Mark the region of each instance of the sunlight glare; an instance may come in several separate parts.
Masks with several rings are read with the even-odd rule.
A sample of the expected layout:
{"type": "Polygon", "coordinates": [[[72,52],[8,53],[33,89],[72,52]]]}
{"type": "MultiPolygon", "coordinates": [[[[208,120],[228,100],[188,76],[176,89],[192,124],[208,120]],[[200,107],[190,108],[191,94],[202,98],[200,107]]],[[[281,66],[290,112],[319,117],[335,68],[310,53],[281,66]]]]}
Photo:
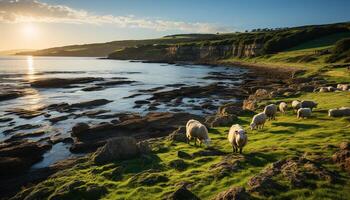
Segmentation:
{"type": "Polygon", "coordinates": [[[28,70],[27,74],[29,75],[33,75],[34,73],[33,58],[32,56],[27,56],[27,70],[28,68],[27,72],[28,70]]]}
{"type": "Polygon", "coordinates": [[[28,38],[33,38],[37,36],[38,32],[37,33],[37,28],[32,24],[25,24],[22,29],[24,36],[28,38]]]}

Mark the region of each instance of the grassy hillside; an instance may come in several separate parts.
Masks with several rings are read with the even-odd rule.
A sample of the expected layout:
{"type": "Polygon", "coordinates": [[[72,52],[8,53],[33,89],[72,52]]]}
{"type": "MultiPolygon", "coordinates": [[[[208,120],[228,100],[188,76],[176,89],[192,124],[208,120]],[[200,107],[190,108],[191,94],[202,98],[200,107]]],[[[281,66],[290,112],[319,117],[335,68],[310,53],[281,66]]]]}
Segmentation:
{"type": "MultiPolygon", "coordinates": [[[[229,127],[220,127],[209,130],[212,141],[212,149],[226,153],[225,155],[207,156],[197,153],[205,151],[205,148],[178,142],[173,143],[164,139],[160,139],[153,142],[153,150],[152,154],[135,159],[107,164],[99,166],[95,164],[88,158],[82,159],[78,165],[71,169],[59,172],[48,180],[24,190],[17,195],[15,199],[23,199],[26,195],[26,199],[160,199],[172,192],[183,183],[188,183],[189,190],[203,199],[210,199],[220,192],[234,186],[242,186],[248,189],[251,188],[247,184],[252,177],[260,173],[274,162],[295,156],[299,158],[303,156],[315,163],[313,167],[320,172],[334,175],[334,181],[318,177],[302,177],[306,182],[301,186],[296,186],[288,179],[288,175],[281,174],[274,176],[273,180],[279,184],[282,188],[269,188],[270,194],[263,195],[255,192],[251,194],[254,199],[348,199],[350,195],[350,175],[331,162],[329,158],[337,150],[336,146],[343,141],[350,140],[350,133],[349,118],[331,118],[327,116],[327,109],[342,106],[350,106],[349,92],[338,92],[336,93],[311,93],[303,94],[297,99],[306,99],[318,101],[319,106],[314,112],[312,117],[308,119],[297,119],[294,113],[290,111],[284,115],[279,114],[276,121],[268,122],[263,130],[255,131],[248,130],[249,141],[242,155],[231,154],[231,147],[227,141],[227,131],[229,127]],[[178,151],[196,155],[192,158],[184,159],[178,157],[178,151]],[[175,160],[183,160],[182,164],[176,167],[171,163],[175,160]],[[221,164],[227,162],[233,164],[234,168],[226,168],[221,164]]],[[[238,118],[237,123],[241,124],[247,129],[253,113],[248,113],[238,118]]],[[[274,102],[283,100],[288,102],[293,99],[275,99],[274,102]]]]}
{"type": "Polygon", "coordinates": [[[127,47],[132,47],[145,45],[162,44],[171,44],[187,42],[193,42],[201,40],[215,40],[224,38],[229,36],[222,35],[208,34],[185,34],[187,35],[182,35],[166,36],[162,38],[155,39],[137,40],[130,40],[116,41],[104,43],[100,43],[77,45],[73,45],[46,49],[35,51],[26,51],[17,54],[20,55],[24,55],[47,56],[83,56],[100,57],[104,57],[113,52],[127,47]]]}

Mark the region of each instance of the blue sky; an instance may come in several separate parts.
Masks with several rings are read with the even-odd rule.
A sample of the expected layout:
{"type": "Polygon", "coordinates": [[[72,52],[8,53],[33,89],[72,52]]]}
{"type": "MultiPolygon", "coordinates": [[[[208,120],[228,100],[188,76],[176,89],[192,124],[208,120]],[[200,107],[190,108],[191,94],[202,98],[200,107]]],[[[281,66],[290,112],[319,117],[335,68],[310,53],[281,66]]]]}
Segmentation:
{"type": "Polygon", "coordinates": [[[218,0],[214,1],[204,0],[127,0],[123,1],[119,0],[92,1],[82,0],[20,0],[14,3],[9,0],[0,0],[0,10],[4,14],[0,15],[0,29],[4,30],[0,39],[0,49],[29,48],[45,48],[55,46],[96,42],[105,42],[113,40],[155,38],[170,34],[198,32],[219,32],[242,31],[255,28],[288,27],[315,24],[320,24],[350,21],[350,0],[344,0],[240,0],[218,0]],[[10,42],[12,37],[16,37],[16,42],[10,42]]]}

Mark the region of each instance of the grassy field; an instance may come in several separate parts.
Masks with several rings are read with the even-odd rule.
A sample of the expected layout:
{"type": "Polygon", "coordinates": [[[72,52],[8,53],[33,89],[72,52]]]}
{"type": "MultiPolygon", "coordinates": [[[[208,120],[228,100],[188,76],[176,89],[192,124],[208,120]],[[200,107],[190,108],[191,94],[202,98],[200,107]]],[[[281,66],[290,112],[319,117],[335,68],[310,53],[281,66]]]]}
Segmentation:
{"type": "MultiPolygon", "coordinates": [[[[287,157],[296,156],[300,157],[307,152],[310,157],[330,158],[336,149],[328,146],[338,144],[343,141],[350,141],[350,128],[349,119],[343,118],[331,118],[327,116],[327,109],[344,106],[350,106],[350,92],[338,92],[334,93],[312,93],[302,94],[298,99],[316,100],[320,104],[315,110],[311,118],[302,120],[297,119],[294,113],[290,111],[284,115],[278,113],[277,120],[268,122],[263,130],[247,130],[253,113],[248,113],[240,117],[237,122],[246,128],[249,139],[248,144],[241,155],[231,153],[231,147],[227,141],[227,132],[229,127],[220,127],[209,130],[213,148],[228,153],[223,156],[197,156],[192,159],[184,159],[183,169],[172,167],[171,162],[180,158],[176,155],[180,151],[190,154],[205,150],[205,148],[178,142],[173,143],[163,139],[153,142],[153,154],[136,159],[99,166],[95,165],[90,158],[82,159],[80,164],[71,169],[59,172],[49,179],[33,187],[23,191],[17,196],[20,200],[24,195],[29,199],[94,199],[98,198],[107,199],[159,199],[175,190],[181,183],[186,182],[190,184],[190,190],[202,199],[210,199],[220,192],[234,186],[243,186],[248,188],[247,183],[250,178],[272,163],[287,157]],[[226,158],[232,161],[240,160],[238,170],[222,174],[211,167],[226,158]]],[[[289,186],[289,182],[284,180],[283,176],[275,177],[289,188],[288,191],[275,193],[272,199],[350,199],[350,175],[344,172],[334,164],[326,160],[319,163],[328,170],[337,173],[339,177],[339,182],[331,183],[321,180],[312,181],[314,185],[313,187],[294,188],[289,186]]],[[[289,102],[293,99],[275,99],[271,102],[285,101],[289,102]]],[[[255,199],[264,199],[265,197],[253,194],[255,199]]]]}

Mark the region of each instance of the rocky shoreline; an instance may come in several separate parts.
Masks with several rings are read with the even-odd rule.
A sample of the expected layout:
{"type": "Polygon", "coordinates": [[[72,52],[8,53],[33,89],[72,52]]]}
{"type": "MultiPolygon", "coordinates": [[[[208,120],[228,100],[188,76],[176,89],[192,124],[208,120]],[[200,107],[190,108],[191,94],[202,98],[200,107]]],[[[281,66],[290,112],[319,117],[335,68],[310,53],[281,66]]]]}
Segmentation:
{"type": "MultiPolygon", "coordinates": [[[[13,194],[25,185],[42,180],[57,171],[65,168],[78,160],[64,161],[39,170],[30,170],[31,166],[42,159],[43,155],[56,143],[61,142],[71,144],[70,151],[74,153],[89,153],[104,145],[108,139],[115,137],[132,136],[139,140],[168,136],[192,118],[206,123],[208,127],[217,126],[225,126],[231,124],[241,112],[258,109],[260,101],[278,96],[291,97],[303,91],[314,91],[317,87],[335,85],[318,78],[295,78],[294,75],[300,71],[290,69],[277,70],[273,69],[247,66],[251,71],[241,76],[243,82],[233,87],[229,87],[220,80],[239,78],[218,73],[210,74],[207,78],[220,81],[206,86],[196,86],[174,85],[175,89],[168,91],[161,91],[157,88],[142,92],[152,96],[146,101],[135,101],[135,106],[147,104],[149,112],[153,110],[162,102],[175,107],[183,103],[183,99],[188,97],[197,98],[214,95],[221,99],[229,100],[236,97],[238,101],[222,105],[216,105],[211,101],[204,102],[199,106],[193,106],[194,109],[200,109],[217,110],[217,113],[204,116],[200,116],[182,112],[160,112],[150,112],[143,117],[137,113],[126,113],[104,114],[108,111],[100,110],[89,110],[111,102],[106,99],[101,99],[73,104],[62,103],[39,108],[32,110],[21,110],[15,109],[7,112],[15,113],[21,118],[30,118],[38,116],[46,116],[51,123],[63,121],[72,116],[77,118],[83,116],[87,117],[112,120],[108,122],[103,122],[99,124],[91,125],[84,123],[77,123],[72,129],[69,137],[43,137],[35,142],[26,140],[27,137],[42,137],[42,132],[27,134],[20,133],[13,136],[0,144],[0,154],[1,160],[0,167],[4,173],[0,174],[1,179],[0,183],[5,189],[1,191],[1,196],[13,194]],[[64,115],[52,117],[48,115],[47,110],[53,110],[64,115]],[[73,113],[72,111],[86,110],[79,115],[73,113]]],[[[73,84],[78,84],[89,82],[101,81],[101,79],[88,78],[86,79],[62,80],[44,80],[33,82],[32,87],[69,87],[73,84]]],[[[123,80],[108,81],[97,86],[104,86],[118,84],[128,84],[133,82],[123,80]]],[[[7,129],[6,134],[19,130],[36,128],[29,125],[7,129]]],[[[7,94],[2,96],[2,100],[10,99],[7,94]]],[[[0,118],[5,122],[12,119],[0,118]]],[[[211,65],[215,63],[205,63],[211,65]]]]}

